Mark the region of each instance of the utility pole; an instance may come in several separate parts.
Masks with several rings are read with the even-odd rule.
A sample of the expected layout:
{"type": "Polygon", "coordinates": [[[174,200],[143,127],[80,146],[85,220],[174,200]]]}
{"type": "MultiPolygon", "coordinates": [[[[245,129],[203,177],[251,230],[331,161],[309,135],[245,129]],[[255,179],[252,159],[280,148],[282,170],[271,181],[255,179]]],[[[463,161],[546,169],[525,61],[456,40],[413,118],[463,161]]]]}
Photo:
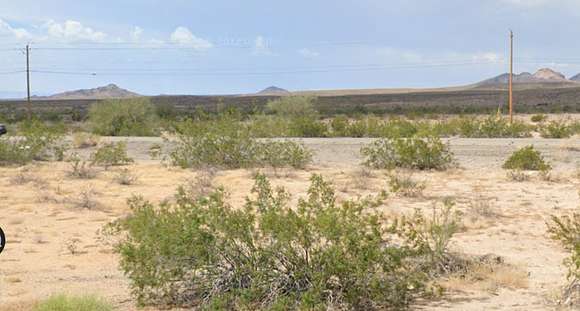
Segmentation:
{"type": "Polygon", "coordinates": [[[513,121],[513,37],[514,39],[513,31],[510,30],[510,64],[509,85],[509,113],[510,123],[514,122],[513,121]]]}
{"type": "Polygon", "coordinates": [[[30,46],[28,43],[26,46],[26,66],[27,86],[27,100],[28,118],[31,119],[32,117],[31,93],[30,80],[30,46]]]}

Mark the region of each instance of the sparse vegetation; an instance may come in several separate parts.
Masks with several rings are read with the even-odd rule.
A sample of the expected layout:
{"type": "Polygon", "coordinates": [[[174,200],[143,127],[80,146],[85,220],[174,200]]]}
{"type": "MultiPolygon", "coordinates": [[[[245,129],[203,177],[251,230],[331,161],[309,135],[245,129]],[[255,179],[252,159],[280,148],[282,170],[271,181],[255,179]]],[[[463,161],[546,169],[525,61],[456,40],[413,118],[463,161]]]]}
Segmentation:
{"type": "Polygon", "coordinates": [[[92,154],[91,159],[92,165],[103,166],[106,170],[112,166],[119,166],[126,165],[134,162],[134,160],[127,155],[127,147],[125,142],[119,142],[117,143],[108,143],[98,148],[96,152],[92,154]]]}
{"type": "Polygon", "coordinates": [[[548,116],[544,114],[536,114],[531,117],[531,121],[535,123],[541,123],[547,120],[548,118],[548,116]]]}
{"type": "Polygon", "coordinates": [[[555,139],[569,138],[572,134],[572,129],[567,122],[563,121],[551,121],[546,124],[540,125],[539,130],[542,138],[557,138],[555,139]]]}
{"type": "Polygon", "coordinates": [[[520,149],[514,152],[506,161],[503,165],[503,169],[516,170],[546,171],[551,169],[551,165],[545,161],[542,155],[531,145],[520,149]]]}
{"type": "Polygon", "coordinates": [[[135,184],[138,180],[138,176],[134,174],[128,169],[125,168],[120,170],[114,178],[114,181],[120,185],[124,185],[126,186],[135,184]]]}
{"type": "Polygon", "coordinates": [[[361,149],[361,154],[365,157],[364,165],[376,169],[384,169],[403,168],[423,170],[435,169],[440,170],[446,169],[453,164],[453,156],[449,149],[448,145],[444,144],[439,138],[430,136],[425,138],[421,137],[415,137],[407,139],[398,138],[390,139],[379,139],[361,149]]]}
{"type": "Polygon", "coordinates": [[[96,177],[97,173],[92,167],[91,163],[90,163],[83,159],[77,154],[72,154],[69,160],[71,170],[68,173],[68,175],[74,178],[83,179],[92,179],[96,177]]]}
{"type": "Polygon", "coordinates": [[[62,160],[66,147],[59,142],[63,134],[62,129],[47,126],[37,120],[33,120],[22,124],[20,129],[22,137],[0,137],[0,166],[17,165],[24,165],[35,160],[62,160]]]}
{"type": "Polygon", "coordinates": [[[421,196],[427,185],[423,182],[417,181],[413,178],[411,174],[403,174],[395,172],[396,173],[392,173],[388,176],[389,180],[389,184],[391,192],[399,194],[405,197],[417,197],[421,196]]]}
{"type": "Polygon", "coordinates": [[[110,311],[114,310],[112,305],[104,300],[95,296],[77,296],[55,295],[41,302],[34,307],[32,311],[110,311]]]}

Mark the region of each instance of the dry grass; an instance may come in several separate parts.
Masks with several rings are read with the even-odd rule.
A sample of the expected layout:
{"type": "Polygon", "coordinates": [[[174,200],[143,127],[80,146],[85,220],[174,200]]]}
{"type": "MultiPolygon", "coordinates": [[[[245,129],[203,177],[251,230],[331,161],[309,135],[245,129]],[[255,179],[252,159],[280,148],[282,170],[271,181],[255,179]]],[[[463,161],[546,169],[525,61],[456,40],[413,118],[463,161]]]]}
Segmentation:
{"type": "Polygon", "coordinates": [[[129,169],[125,168],[120,170],[118,174],[114,177],[114,180],[117,184],[126,186],[131,185],[133,185],[137,183],[139,178],[136,174],[132,173],[129,169]]]}
{"type": "Polygon", "coordinates": [[[463,292],[467,290],[483,291],[493,293],[497,292],[500,288],[517,289],[523,289],[528,288],[529,281],[527,272],[517,266],[500,263],[480,263],[469,266],[466,272],[454,274],[441,281],[440,285],[447,290],[453,292],[463,292]]]}
{"type": "Polygon", "coordinates": [[[406,173],[394,172],[389,175],[389,184],[391,192],[395,193],[401,196],[415,198],[423,196],[423,192],[426,187],[426,183],[422,181],[418,181],[414,179],[412,173],[406,173]]]}

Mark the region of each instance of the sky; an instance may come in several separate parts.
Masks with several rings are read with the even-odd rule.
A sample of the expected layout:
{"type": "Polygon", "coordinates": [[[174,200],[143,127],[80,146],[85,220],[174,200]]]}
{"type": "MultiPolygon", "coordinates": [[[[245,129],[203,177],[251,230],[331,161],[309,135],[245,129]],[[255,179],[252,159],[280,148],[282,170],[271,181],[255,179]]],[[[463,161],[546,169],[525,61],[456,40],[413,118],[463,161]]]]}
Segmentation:
{"type": "Polygon", "coordinates": [[[61,0],[42,1],[34,0],[0,0],[0,97],[23,96],[26,88],[24,47],[30,43],[31,85],[33,94],[46,95],[68,90],[96,87],[112,83],[145,95],[170,94],[229,94],[252,93],[273,85],[291,90],[374,88],[439,87],[469,84],[506,72],[508,68],[509,28],[515,32],[515,70],[533,72],[542,67],[549,67],[570,76],[580,73],[580,0],[340,0],[246,1],[152,0],[103,0],[95,1],[61,0]]]}

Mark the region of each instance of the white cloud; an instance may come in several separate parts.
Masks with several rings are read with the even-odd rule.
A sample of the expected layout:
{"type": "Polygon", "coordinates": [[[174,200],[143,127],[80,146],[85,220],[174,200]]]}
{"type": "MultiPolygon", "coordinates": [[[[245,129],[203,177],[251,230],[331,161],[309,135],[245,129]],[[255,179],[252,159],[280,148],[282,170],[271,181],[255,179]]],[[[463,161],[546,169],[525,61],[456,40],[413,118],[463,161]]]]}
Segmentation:
{"type": "Polygon", "coordinates": [[[170,37],[170,41],[177,44],[194,47],[192,48],[199,50],[203,50],[208,49],[213,47],[212,43],[204,39],[195,36],[188,28],[180,26],[181,27],[177,27],[170,37]]]}
{"type": "Polygon", "coordinates": [[[108,37],[104,32],[96,31],[89,27],[84,26],[80,22],[72,20],[68,20],[63,23],[58,23],[50,19],[45,25],[49,37],[58,39],[66,41],[91,41],[98,42],[103,41],[108,37]]]}
{"type": "Polygon", "coordinates": [[[11,25],[4,21],[5,20],[0,19],[0,34],[2,34],[12,36],[16,38],[17,39],[27,39],[31,37],[31,34],[26,30],[22,28],[13,28],[11,25]]]}
{"type": "Polygon", "coordinates": [[[503,58],[500,54],[493,52],[484,52],[480,53],[477,53],[473,55],[472,56],[472,60],[475,62],[483,62],[498,63],[503,62],[503,58]]]}
{"type": "Polygon", "coordinates": [[[270,55],[273,53],[270,49],[266,39],[262,36],[258,36],[255,40],[253,54],[258,55],[270,55]]]}
{"type": "Polygon", "coordinates": [[[307,48],[305,48],[298,50],[298,53],[304,57],[307,58],[315,58],[321,55],[320,54],[320,53],[316,51],[311,50],[307,48]]]}
{"type": "Polygon", "coordinates": [[[142,35],[144,30],[140,27],[136,26],[131,30],[130,35],[131,40],[135,42],[140,41],[142,35]]]}

